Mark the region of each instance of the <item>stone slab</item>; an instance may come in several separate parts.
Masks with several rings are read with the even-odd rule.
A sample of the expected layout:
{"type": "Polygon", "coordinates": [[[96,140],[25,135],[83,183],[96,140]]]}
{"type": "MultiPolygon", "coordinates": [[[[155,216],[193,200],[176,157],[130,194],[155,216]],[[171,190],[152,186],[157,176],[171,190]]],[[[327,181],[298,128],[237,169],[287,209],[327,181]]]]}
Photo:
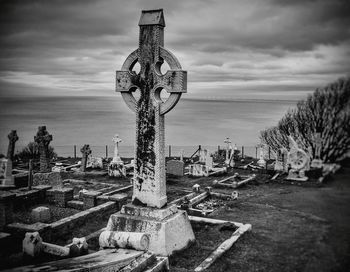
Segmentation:
{"type": "Polygon", "coordinates": [[[167,174],[169,174],[177,176],[184,176],[184,171],[185,165],[183,161],[175,160],[170,160],[167,162],[167,166],[166,170],[167,174]]]}
{"type": "Polygon", "coordinates": [[[47,207],[42,206],[32,209],[31,216],[33,221],[36,222],[41,222],[46,223],[44,222],[49,222],[51,218],[50,209],[47,207]]]}
{"type": "Polygon", "coordinates": [[[84,205],[83,201],[75,200],[70,200],[72,201],[68,201],[66,205],[68,207],[75,209],[82,210],[84,209],[84,205]]]}
{"type": "Polygon", "coordinates": [[[176,205],[171,205],[164,208],[158,209],[159,208],[147,207],[138,206],[131,204],[127,204],[122,207],[122,208],[120,212],[122,214],[136,216],[149,218],[151,219],[162,220],[169,217],[173,215],[177,212],[177,208],[176,205]]]}
{"type": "Polygon", "coordinates": [[[107,249],[105,250],[101,250],[94,253],[78,257],[65,259],[56,261],[32,265],[25,266],[12,269],[11,271],[21,272],[38,271],[74,271],[78,272],[83,271],[118,271],[132,262],[136,258],[143,255],[145,253],[141,251],[132,250],[128,249],[107,249]]]}

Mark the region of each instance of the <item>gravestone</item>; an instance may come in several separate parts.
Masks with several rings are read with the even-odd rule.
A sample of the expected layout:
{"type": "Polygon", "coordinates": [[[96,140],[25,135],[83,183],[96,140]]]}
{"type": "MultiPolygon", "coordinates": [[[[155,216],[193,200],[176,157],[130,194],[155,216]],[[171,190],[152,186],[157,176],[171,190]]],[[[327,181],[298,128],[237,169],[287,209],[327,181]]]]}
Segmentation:
{"type": "Polygon", "coordinates": [[[264,150],[263,145],[260,145],[260,150],[259,161],[258,159],[257,163],[260,167],[264,167],[266,166],[266,162],[264,158],[264,150]]]}
{"type": "Polygon", "coordinates": [[[111,162],[108,166],[108,172],[109,176],[113,177],[117,177],[126,176],[126,169],[122,160],[119,154],[119,143],[123,141],[120,139],[118,134],[116,134],[113,138],[112,140],[114,144],[114,154],[113,158],[111,162]]]}
{"type": "Polygon", "coordinates": [[[122,161],[119,154],[119,143],[123,141],[120,139],[118,134],[116,134],[113,138],[112,140],[114,144],[114,155],[112,161],[112,162],[117,163],[122,163],[122,161]]]}
{"type": "Polygon", "coordinates": [[[322,142],[321,133],[316,133],[313,138],[315,149],[314,157],[311,163],[311,167],[314,168],[322,168],[323,166],[323,162],[321,158],[321,154],[322,142]]]}
{"type": "Polygon", "coordinates": [[[166,169],[167,173],[172,175],[179,176],[184,176],[184,169],[185,165],[183,161],[175,160],[169,160],[167,163],[167,167],[166,169]]]}
{"type": "Polygon", "coordinates": [[[86,170],[87,165],[88,157],[92,152],[88,144],[86,144],[81,148],[82,158],[80,170],[83,172],[87,171],[86,170]]]}
{"type": "Polygon", "coordinates": [[[50,172],[49,161],[49,148],[48,150],[49,145],[53,138],[52,135],[50,135],[46,129],[46,126],[39,126],[37,134],[34,137],[35,142],[39,145],[40,161],[40,172],[43,173],[50,172]]]}
{"type": "Polygon", "coordinates": [[[290,147],[290,151],[288,153],[288,164],[289,162],[291,168],[286,179],[288,180],[303,181],[307,181],[308,179],[309,178],[305,176],[305,171],[310,170],[309,166],[310,160],[309,162],[309,157],[305,151],[298,147],[298,146],[294,139],[290,136],[288,136],[289,140],[290,147]]]}
{"type": "Polygon", "coordinates": [[[283,158],[282,154],[282,149],[278,149],[276,155],[275,163],[274,168],[275,171],[284,171],[283,158]]]}
{"type": "Polygon", "coordinates": [[[12,174],[13,162],[15,146],[15,142],[19,139],[17,135],[16,130],[12,130],[8,136],[9,141],[7,154],[7,158],[5,159],[1,159],[0,166],[0,185],[6,187],[10,186],[11,187],[15,185],[14,182],[14,178],[12,174]]]}
{"type": "Polygon", "coordinates": [[[226,142],[226,154],[225,163],[228,164],[229,164],[229,160],[230,156],[229,157],[230,149],[230,144],[232,143],[229,137],[227,137],[224,142],[225,144],[226,142]]]}
{"type": "Polygon", "coordinates": [[[128,56],[122,67],[122,70],[116,72],[116,91],[121,93],[124,100],[130,109],[136,113],[136,129],[135,162],[133,182],[133,194],[132,199],[133,203],[124,205],[119,213],[111,215],[106,230],[117,231],[143,232],[150,235],[150,245],[149,250],[161,255],[171,255],[174,251],[183,249],[195,238],[186,212],[177,209],[177,205],[167,205],[165,161],[165,145],[164,122],[165,114],[175,107],[182,94],[186,92],[187,82],[187,72],[182,70],[180,63],[172,53],[164,48],[164,29],[165,25],[163,9],[143,11],[139,22],[140,31],[138,48],[128,56]],[[165,60],[172,69],[163,74],[160,69],[165,60]],[[167,100],[162,101],[161,92],[164,88],[170,94],[167,100]],[[135,99],[132,93],[138,89],[141,94],[139,101],[135,99]],[[137,61],[140,65],[140,70],[138,74],[132,70],[137,61]]]}

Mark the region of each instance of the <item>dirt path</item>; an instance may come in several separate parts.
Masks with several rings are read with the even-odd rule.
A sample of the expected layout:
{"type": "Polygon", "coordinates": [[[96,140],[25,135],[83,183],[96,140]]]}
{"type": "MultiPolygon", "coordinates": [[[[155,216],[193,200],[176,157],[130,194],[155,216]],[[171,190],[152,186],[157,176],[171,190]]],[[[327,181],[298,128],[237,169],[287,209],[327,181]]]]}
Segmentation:
{"type": "Polygon", "coordinates": [[[343,168],[341,172],[337,173],[332,181],[321,188],[282,184],[268,184],[257,186],[251,185],[241,189],[239,200],[212,217],[253,224],[253,231],[243,236],[232,249],[221,258],[209,271],[340,271],[350,271],[350,166],[343,168]]]}

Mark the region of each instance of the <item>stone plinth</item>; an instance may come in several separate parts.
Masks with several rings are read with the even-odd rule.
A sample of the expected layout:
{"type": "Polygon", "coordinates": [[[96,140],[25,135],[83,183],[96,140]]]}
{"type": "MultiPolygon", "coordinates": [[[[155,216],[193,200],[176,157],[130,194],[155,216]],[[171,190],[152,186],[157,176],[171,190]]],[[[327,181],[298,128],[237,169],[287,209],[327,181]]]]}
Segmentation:
{"type": "Polygon", "coordinates": [[[99,196],[103,193],[96,191],[87,191],[83,193],[82,192],[82,196],[84,204],[84,209],[88,209],[96,206],[97,202],[97,196],[99,196]]]}
{"type": "Polygon", "coordinates": [[[31,214],[33,222],[40,222],[45,223],[49,222],[51,217],[50,210],[48,207],[44,207],[42,206],[34,209],[33,208],[31,214]]]}
{"type": "Polygon", "coordinates": [[[185,165],[183,161],[175,160],[171,160],[167,162],[167,170],[166,168],[167,174],[169,174],[177,176],[184,176],[184,169],[185,165]]]}
{"type": "Polygon", "coordinates": [[[142,232],[150,235],[150,243],[149,250],[159,255],[165,256],[169,256],[175,251],[186,248],[191,242],[195,240],[194,234],[187,215],[186,211],[180,210],[177,209],[176,205],[172,205],[161,209],[137,206],[131,204],[127,204],[122,207],[121,211],[111,216],[107,225],[106,230],[113,231],[136,232],[142,232]]]}
{"type": "Polygon", "coordinates": [[[12,223],[13,217],[13,202],[15,198],[15,194],[3,191],[0,191],[0,230],[2,230],[7,224],[12,223]]]}

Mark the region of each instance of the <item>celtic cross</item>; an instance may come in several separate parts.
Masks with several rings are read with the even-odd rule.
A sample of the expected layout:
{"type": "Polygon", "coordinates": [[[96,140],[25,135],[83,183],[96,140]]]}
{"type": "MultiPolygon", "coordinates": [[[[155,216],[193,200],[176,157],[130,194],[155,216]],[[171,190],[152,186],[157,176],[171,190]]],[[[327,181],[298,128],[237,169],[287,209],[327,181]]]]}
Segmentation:
{"type": "Polygon", "coordinates": [[[16,130],[12,130],[8,136],[9,142],[7,156],[8,159],[13,160],[15,148],[15,142],[19,139],[17,135],[16,130]]]}
{"type": "Polygon", "coordinates": [[[37,133],[34,137],[35,142],[37,143],[39,147],[40,159],[40,172],[50,172],[49,151],[49,145],[53,138],[52,135],[50,135],[46,129],[46,126],[39,126],[38,129],[37,133]]]}
{"type": "Polygon", "coordinates": [[[80,149],[82,150],[80,150],[82,154],[81,167],[80,166],[81,171],[85,172],[86,170],[88,156],[92,153],[92,150],[91,150],[89,145],[87,144],[86,144],[80,149]]]}
{"type": "Polygon", "coordinates": [[[116,72],[116,91],[120,92],[125,102],[130,109],[136,113],[136,135],[134,179],[133,200],[134,204],[142,204],[153,207],[162,207],[167,203],[165,173],[165,152],[164,115],[175,107],[181,96],[181,94],[186,92],[187,86],[187,72],[182,70],[180,63],[172,53],[164,48],[164,29],[165,25],[163,9],[155,10],[142,11],[141,17],[139,23],[140,30],[139,35],[139,47],[126,58],[121,70],[116,72]],[[160,69],[165,60],[171,69],[163,74],[160,69]],[[169,93],[169,97],[164,102],[160,94],[163,89],[169,93]],[[132,70],[137,62],[140,64],[140,71],[138,74],[132,70]],[[138,89],[140,92],[140,97],[137,101],[132,93],[138,89]]]}

